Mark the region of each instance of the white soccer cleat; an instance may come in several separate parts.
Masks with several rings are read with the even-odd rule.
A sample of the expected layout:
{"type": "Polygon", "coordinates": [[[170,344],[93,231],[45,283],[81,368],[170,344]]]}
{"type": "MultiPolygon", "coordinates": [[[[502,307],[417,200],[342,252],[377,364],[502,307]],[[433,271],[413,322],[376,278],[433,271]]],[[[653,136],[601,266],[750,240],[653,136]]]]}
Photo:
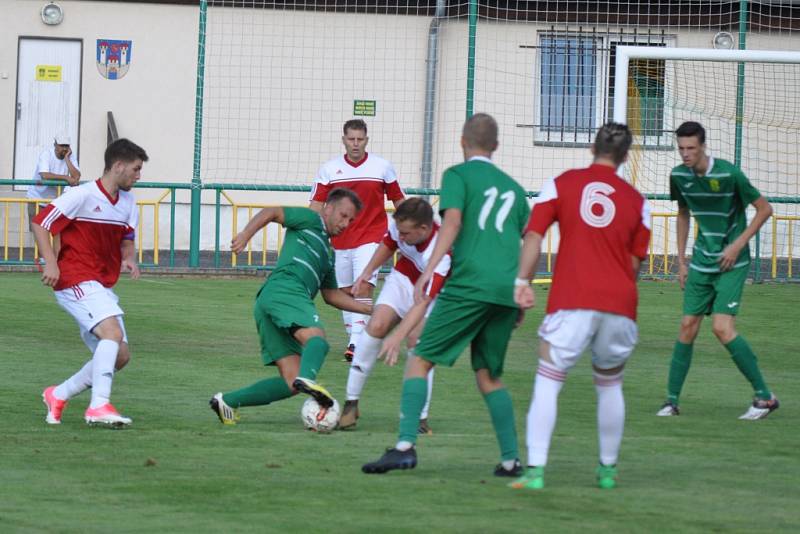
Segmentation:
{"type": "Polygon", "coordinates": [[[676,416],[680,415],[680,411],[677,405],[676,405],[671,402],[667,401],[656,414],[657,416],[662,417],[676,416]]]}
{"type": "Polygon", "coordinates": [[[127,426],[132,423],[132,419],[120,415],[110,402],[95,409],[88,408],[85,413],[85,420],[87,424],[95,426],[106,426],[114,428],[119,428],[127,426]]]}
{"type": "Polygon", "coordinates": [[[223,401],[223,395],[220,391],[212,397],[209,402],[210,407],[217,415],[222,423],[226,425],[235,425],[240,418],[238,409],[233,408],[223,401]]]}
{"type": "Polygon", "coordinates": [[[738,418],[741,420],[756,420],[765,418],[773,411],[779,408],[780,404],[777,398],[773,394],[769,400],[755,398],[753,402],[745,413],[738,418]]]}

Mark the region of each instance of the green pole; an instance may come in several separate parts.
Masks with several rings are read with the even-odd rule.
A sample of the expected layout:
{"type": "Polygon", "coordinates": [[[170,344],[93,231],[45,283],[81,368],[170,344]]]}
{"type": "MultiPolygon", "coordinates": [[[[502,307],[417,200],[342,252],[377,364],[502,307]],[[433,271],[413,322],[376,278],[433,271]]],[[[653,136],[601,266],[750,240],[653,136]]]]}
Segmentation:
{"type": "Polygon", "coordinates": [[[469,38],[468,49],[467,78],[466,111],[466,119],[472,117],[474,110],[474,88],[475,66],[476,36],[478,13],[478,0],[470,0],[469,4],[468,27],[469,38]]]}
{"type": "Polygon", "coordinates": [[[207,8],[207,0],[200,0],[200,6],[198,40],[198,52],[196,90],[195,115],[194,150],[191,196],[190,248],[189,261],[189,267],[199,267],[200,221],[202,185],[200,175],[201,161],[202,124],[204,79],[207,8]]]}
{"type": "MultiPolygon", "coordinates": [[[[745,76],[745,62],[739,62],[737,66],[737,82],[736,105],[735,128],[735,142],[734,163],[737,167],[741,167],[742,159],[743,135],[744,94],[745,76]]],[[[741,51],[746,49],[747,24],[748,14],[748,0],[740,0],[739,8],[738,47],[741,51]]],[[[755,234],[755,258],[754,281],[757,282],[761,281],[761,254],[760,231],[755,234]]]]}

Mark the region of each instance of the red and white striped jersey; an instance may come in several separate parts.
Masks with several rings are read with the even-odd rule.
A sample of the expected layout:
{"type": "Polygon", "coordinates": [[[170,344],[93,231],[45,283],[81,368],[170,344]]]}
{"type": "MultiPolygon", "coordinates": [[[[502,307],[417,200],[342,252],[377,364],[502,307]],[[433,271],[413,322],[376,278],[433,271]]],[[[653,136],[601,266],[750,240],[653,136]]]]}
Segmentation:
{"type": "Polygon", "coordinates": [[[362,202],[363,208],[344,232],[331,238],[333,249],[351,249],[367,243],[378,243],[387,231],[387,218],[385,207],[384,196],[391,201],[403,200],[404,194],[398,183],[395,169],[389,161],[373,154],[367,154],[359,163],[353,163],[346,154],[326,162],[319,170],[312,189],[310,201],[325,202],[330,191],[339,187],[345,187],[355,192],[362,202]]]}
{"type": "MultiPolygon", "coordinates": [[[[390,219],[387,232],[384,237],[383,244],[393,251],[399,251],[401,255],[393,269],[408,277],[413,285],[427,266],[438,237],[439,226],[435,222],[430,236],[426,241],[416,245],[409,245],[400,240],[399,233],[394,219],[390,219]]],[[[430,284],[426,292],[432,299],[439,293],[450,271],[451,263],[451,258],[449,252],[440,261],[436,267],[430,284]]]]}
{"type": "Polygon", "coordinates": [[[61,290],[85,281],[95,280],[106,287],[111,287],[118,281],[121,265],[121,245],[123,240],[134,240],[138,217],[134,194],[120,190],[116,198],[112,198],[99,180],[76,187],[69,188],[36,216],[33,220],[54,235],[61,234],[61,246],[58,256],[60,277],[54,289],[61,290]]]}

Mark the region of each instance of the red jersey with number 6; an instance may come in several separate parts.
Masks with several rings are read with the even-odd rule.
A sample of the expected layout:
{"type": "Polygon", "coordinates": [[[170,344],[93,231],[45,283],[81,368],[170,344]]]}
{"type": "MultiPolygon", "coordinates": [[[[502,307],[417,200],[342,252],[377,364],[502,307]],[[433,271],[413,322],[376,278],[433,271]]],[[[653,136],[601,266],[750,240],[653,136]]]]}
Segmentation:
{"type": "Polygon", "coordinates": [[[554,222],[559,223],[560,241],[546,313],[551,313],[564,309],[588,309],[623,315],[635,320],[638,296],[635,276],[632,266],[632,257],[646,258],[650,236],[650,208],[646,199],[631,185],[618,176],[612,167],[593,163],[589,168],[571,170],[545,183],[534,204],[526,231],[543,235],[554,222]]]}

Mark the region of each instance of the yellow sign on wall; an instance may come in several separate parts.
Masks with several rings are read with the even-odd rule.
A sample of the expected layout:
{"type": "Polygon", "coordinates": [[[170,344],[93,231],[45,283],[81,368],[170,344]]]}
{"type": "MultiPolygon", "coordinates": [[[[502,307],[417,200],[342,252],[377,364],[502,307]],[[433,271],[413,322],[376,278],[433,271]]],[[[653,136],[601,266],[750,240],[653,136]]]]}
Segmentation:
{"type": "Polygon", "coordinates": [[[62,67],[59,65],[36,65],[36,81],[57,82],[62,82],[62,67]]]}

